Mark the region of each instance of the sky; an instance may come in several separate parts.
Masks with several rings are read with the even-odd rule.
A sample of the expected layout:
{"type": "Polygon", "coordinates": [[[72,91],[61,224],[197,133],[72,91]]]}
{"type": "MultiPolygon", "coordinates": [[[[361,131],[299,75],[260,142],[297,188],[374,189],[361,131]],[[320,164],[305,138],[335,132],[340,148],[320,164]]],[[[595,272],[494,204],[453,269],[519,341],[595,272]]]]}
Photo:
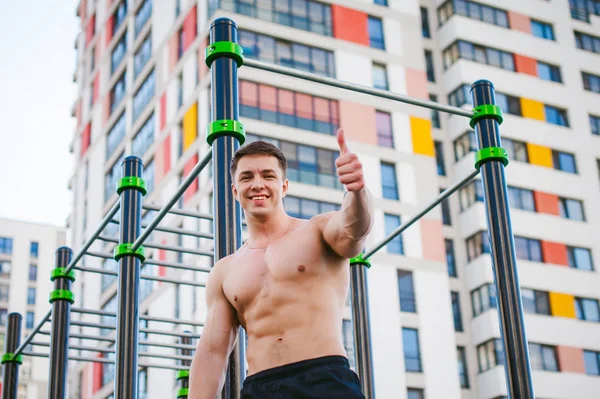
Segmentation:
{"type": "Polygon", "coordinates": [[[0,218],[64,226],[71,209],[72,197],[67,183],[73,172],[74,158],[69,152],[69,145],[74,135],[75,118],[71,117],[71,109],[76,97],[77,89],[72,79],[76,64],[75,39],[78,32],[78,21],[76,15],[77,0],[0,0],[0,100],[0,218]]]}

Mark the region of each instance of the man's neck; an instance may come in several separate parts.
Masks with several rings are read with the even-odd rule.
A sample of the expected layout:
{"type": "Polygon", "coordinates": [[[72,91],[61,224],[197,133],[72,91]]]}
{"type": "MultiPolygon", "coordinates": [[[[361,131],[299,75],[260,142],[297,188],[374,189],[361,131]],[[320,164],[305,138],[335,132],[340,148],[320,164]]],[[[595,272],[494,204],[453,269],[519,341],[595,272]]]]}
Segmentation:
{"type": "Polygon", "coordinates": [[[292,220],[282,209],[273,214],[260,218],[253,217],[247,215],[246,219],[248,228],[249,237],[246,243],[253,248],[265,248],[273,241],[285,234],[289,230],[292,220]]]}

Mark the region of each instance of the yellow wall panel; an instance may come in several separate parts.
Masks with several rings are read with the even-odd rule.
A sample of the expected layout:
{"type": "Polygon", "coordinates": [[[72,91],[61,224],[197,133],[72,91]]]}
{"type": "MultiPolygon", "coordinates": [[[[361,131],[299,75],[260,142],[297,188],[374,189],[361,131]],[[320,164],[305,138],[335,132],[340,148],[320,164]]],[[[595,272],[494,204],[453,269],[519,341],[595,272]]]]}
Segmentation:
{"type": "Polygon", "coordinates": [[[551,314],[555,316],[571,318],[576,318],[575,309],[574,296],[572,295],[552,292],[550,292],[549,295],[551,310],[551,314]]]}
{"type": "Polygon", "coordinates": [[[553,167],[552,152],[550,148],[543,146],[530,143],[527,143],[527,146],[529,161],[532,164],[551,168],[553,167]]]}
{"type": "Polygon", "coordinates": [[[410,116],[410,123],[412,135],[413,153],[430,156],[435,156],[434,145],[431,132],[431,122],[428,120],[410,116]]]}
{"type": "Polygon", "coordinates": [[[189,148],[196,138],[198,134],[197,133],[197,103],[194,103],[188,110],[185,114],[183,118],[183,134],[184,138],[183,149],[185,151],[189,148]]]}
{"type": "Polygon", "coordinates": [[[545,117],[544,104],[540,102],[533,100],[525,98],[521,98],[521,104],[522,116],[528,118],[545,121],[545,117]]]}

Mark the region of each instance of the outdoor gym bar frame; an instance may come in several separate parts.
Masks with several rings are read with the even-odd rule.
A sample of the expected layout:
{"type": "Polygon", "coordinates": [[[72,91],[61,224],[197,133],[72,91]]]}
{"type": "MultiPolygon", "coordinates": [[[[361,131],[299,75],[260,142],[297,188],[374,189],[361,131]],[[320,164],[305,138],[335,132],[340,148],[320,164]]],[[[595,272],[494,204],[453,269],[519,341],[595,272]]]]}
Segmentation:
{"type": "MultiPolygon", "coordinates": [[[[213,21],[210,27],[210,44],[207,48],[206,62],[211,71],[212,88],[211,105],[211,122],[208,127],[207,140],[212,147],[181,184],[166,205],[161,208],[141,203],[146,188],[141,176],[143,167],[138,157],[128,157],[124,160],[118,190],[121,200],[112,206],[96,230],[71,260],[57,256],[57,280],[64,284],[55,290],[69,292],[70,272],[84,255],[106,257],[103,253],[86,252],[117,212],[121,210],[120,237],[114,258],[119,260],[117,326],[76,321],[70,324],[116,329],[115,344],[116,360],[115,399],[133,399],[137,398],[138,338],[138,331],[181,337],[183,346],[197,334],[186,334],[139,328],[138,299],[140,264],[145,261],[143,243],[168,213],[213,220],[215,262],[232,253],[241,245],[241,209],[232,196],[229,162],[234,152],[245,140],[244,128],[238,120],[239,114],[237,69],[243,65],[331,86],[471,118],[470,125],[476,132],[478,147],[474,171],[439,195],[434,201],[370,250],[351,260],[352,272],[351,284],[355,347],[358,371],[366,398],[375,398],[373,379],[366,270],[370,267],[370,257],[445,199],[481,173],[498,304],[498,312],[505,358],[505,372],[509,398],[533,399],[534,397],[514,243],[504,168],[508,162],[506,151],[501,148],[499,125],[502,121],[502,113],[495,103],[494,87],[490,81],[480,80],[471,86],[474,111],[439,104],[293,69],[244,58],[241,48],[237,43],[237,26],[231,19],[220,18],[213,21]],[[212,157],[214,172],[214,216],[171,208],[212,157]],[[158,214],[142,233],[141,209],[158,210],[158,214]]],[[[64,381],[67,359],[111,363],[106,359],[89,359],[68,355],[68,328],[63,330],[65,339],[59,342],[55,326],[69,326],[70,305],[57,310],[58,305],[69,304],[73,296],[63,293],[55,295],[53,307],[20,345],[20,315],[10,314],[3,361],[5,369],[4,399],[15,399],[20,355],[49,356],[58,367],[51,367],[51,380],[64,381]],[[23,352],[37,332],[51,336],[50,354],[23,352]],[[51,318],[53,332],[41,331],[42,326],[51,318]]],[[[226,381],[221,397],[225,399],[238,398],[244,376],[244,332],[240,327],[236,346],[230,357],[226,381]]],[[[180,367],[164,365],[154,366],[185,371],[177,375],[182,380],[177,397],[188,397],[186,364],[180,367]]],[[[49,389],[49,397],[64,399],[64,386],[53,384],[49,389]]],[[[94,338],[81,334],[70,335],[84,339],[94,338]]],[[[100,272],[91,268],[77,267],[83,271],[100,272]]],[[[168,264],[173,267],[188,269],[185,265],[168,264]]],[[[178,246],[164,249],[185,250],[178,246]]],[[[188,233],[183,231],[163,230],[167,232],[188,233]]],[[[187,356],[190,349],[181,347],[187,356]]],[[[108,337],[97,340],[109,341],[108,337]]]]}

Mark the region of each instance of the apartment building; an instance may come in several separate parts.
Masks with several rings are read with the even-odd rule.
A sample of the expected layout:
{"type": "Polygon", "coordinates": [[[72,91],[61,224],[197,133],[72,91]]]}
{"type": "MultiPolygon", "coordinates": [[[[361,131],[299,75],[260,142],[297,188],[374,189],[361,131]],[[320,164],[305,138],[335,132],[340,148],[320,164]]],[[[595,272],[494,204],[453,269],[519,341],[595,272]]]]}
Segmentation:
{"type": "MultiPolygon", "coordinates": [[[[1,218],[0,223],[0,345],[4,351],[7,317],[9,313],[16,312],[22,314],[22,333],[28,334],[40,318],[45,315],[49,307],[48,299],[53,286],[50,275],[55,266],[55,251],[66,243],[66,231],[64,227],[33,223],[1,218]]],[[[20,367],[18,395],[19,399],[36,399],[46,397],[48,377],[48,359],[25,357],[20,367]]],[[[47,354],[47,348],[29,348],[28,349],[47,354]]]]}
{"type": "MultiPolygon", "coordinates": [[[[85,241],[117,198],[115,187],[123,157],[131,153],[143,159],[149,191],[143,202],[162,206],[206,151],[205,128],[210,120],[210,74],[203,61],[210,22],[221,15],[235,19],[245,56],[338,79],[470,109],[469,84],[484,77],[496,84],[496,100],[506,116],[500,130],[511,161],[506,171],[536,395],[542,398],[589,398],[600,391],[600,279],[596,269],[600,247],[593,234],[600,224],[600,217],[593,205],[600,200],[600,117],[596,105],[600,97],[600,1],[535,0],[506,2],[365,0],[341,1],[289,0],[158,0],[81,1],[77,11],[82,27],[75,44],[78,55],[75,76],[80,91],[72,109],[78,125],[71,145],[78,161],[71,182],[75,203],[70,220],[75,250],[85,241]]],[[[478,178],[373,256],[369,284],[376,394],[382,398],[499,398],[507,396],[482,188],[478,178]]],[[[376,220],[367,248],[377,243],[447,187],[472,171],[477,140],[466,119],[244,67],[239,69],[240,120],[246,128],[248,141],[263,139],[276,143],[288,157],[290,189],[284,203],[289,214],[304,218],[339,207],[343,193],[337,180],[334,163],[338,149],[334,134],[338,127],[344,127],[351,149],[359,154],[375,198],[376,220]]],[[[141,312],[186,320],[204,320],[204,291],[187,286],[145,281],[142,285],[141,312]]],[[[73,362],[70,375],[71,395],[99,399],[112,397],[114,365],[73,362]]],[[[115,277],[80,274],[75,285],[77,306],[116,311],[115,277]]],[[[140,397],[172,397],[176,391],[175,372],[145,367],[140,373],[140,397]]],[[[184,194],[176,207],[192,211],[211,212],[212,173],[208,167],[184,194]]],[[[155,232],[149,241],[188,248],[212,249],[210,239],[155,232]]],[[[212,259],[194,254],[156,250],[147,254],[154,259],[200,266],[211,265],[212,259]]],[[[162,223],[172,228],[211,232],[210,222],[173,214],[162,223]]],[[[144,265],[143,273],[204,282],[205,274],[144,265]]],[[[351,312],[348,306],[342,335],[353,364],[351,312]]],[[[84,265],[115,270],[115,261],[86,257],[84,265]]],[[[81,333],[102,336],[110,346],[111,332],[82,326],[81,333]]],[[[109,253],[115,244],[106,239],[94,243],[93,250],[109,253]]],[[[81,319],[114,324],[114,318],[83,315],[81,319]]],[[[117,225],[111,223],[101,236],[116,237],[117,225]]],[[[202,331],[197,327],[182,324],[165,329],[202,331]]]]}

